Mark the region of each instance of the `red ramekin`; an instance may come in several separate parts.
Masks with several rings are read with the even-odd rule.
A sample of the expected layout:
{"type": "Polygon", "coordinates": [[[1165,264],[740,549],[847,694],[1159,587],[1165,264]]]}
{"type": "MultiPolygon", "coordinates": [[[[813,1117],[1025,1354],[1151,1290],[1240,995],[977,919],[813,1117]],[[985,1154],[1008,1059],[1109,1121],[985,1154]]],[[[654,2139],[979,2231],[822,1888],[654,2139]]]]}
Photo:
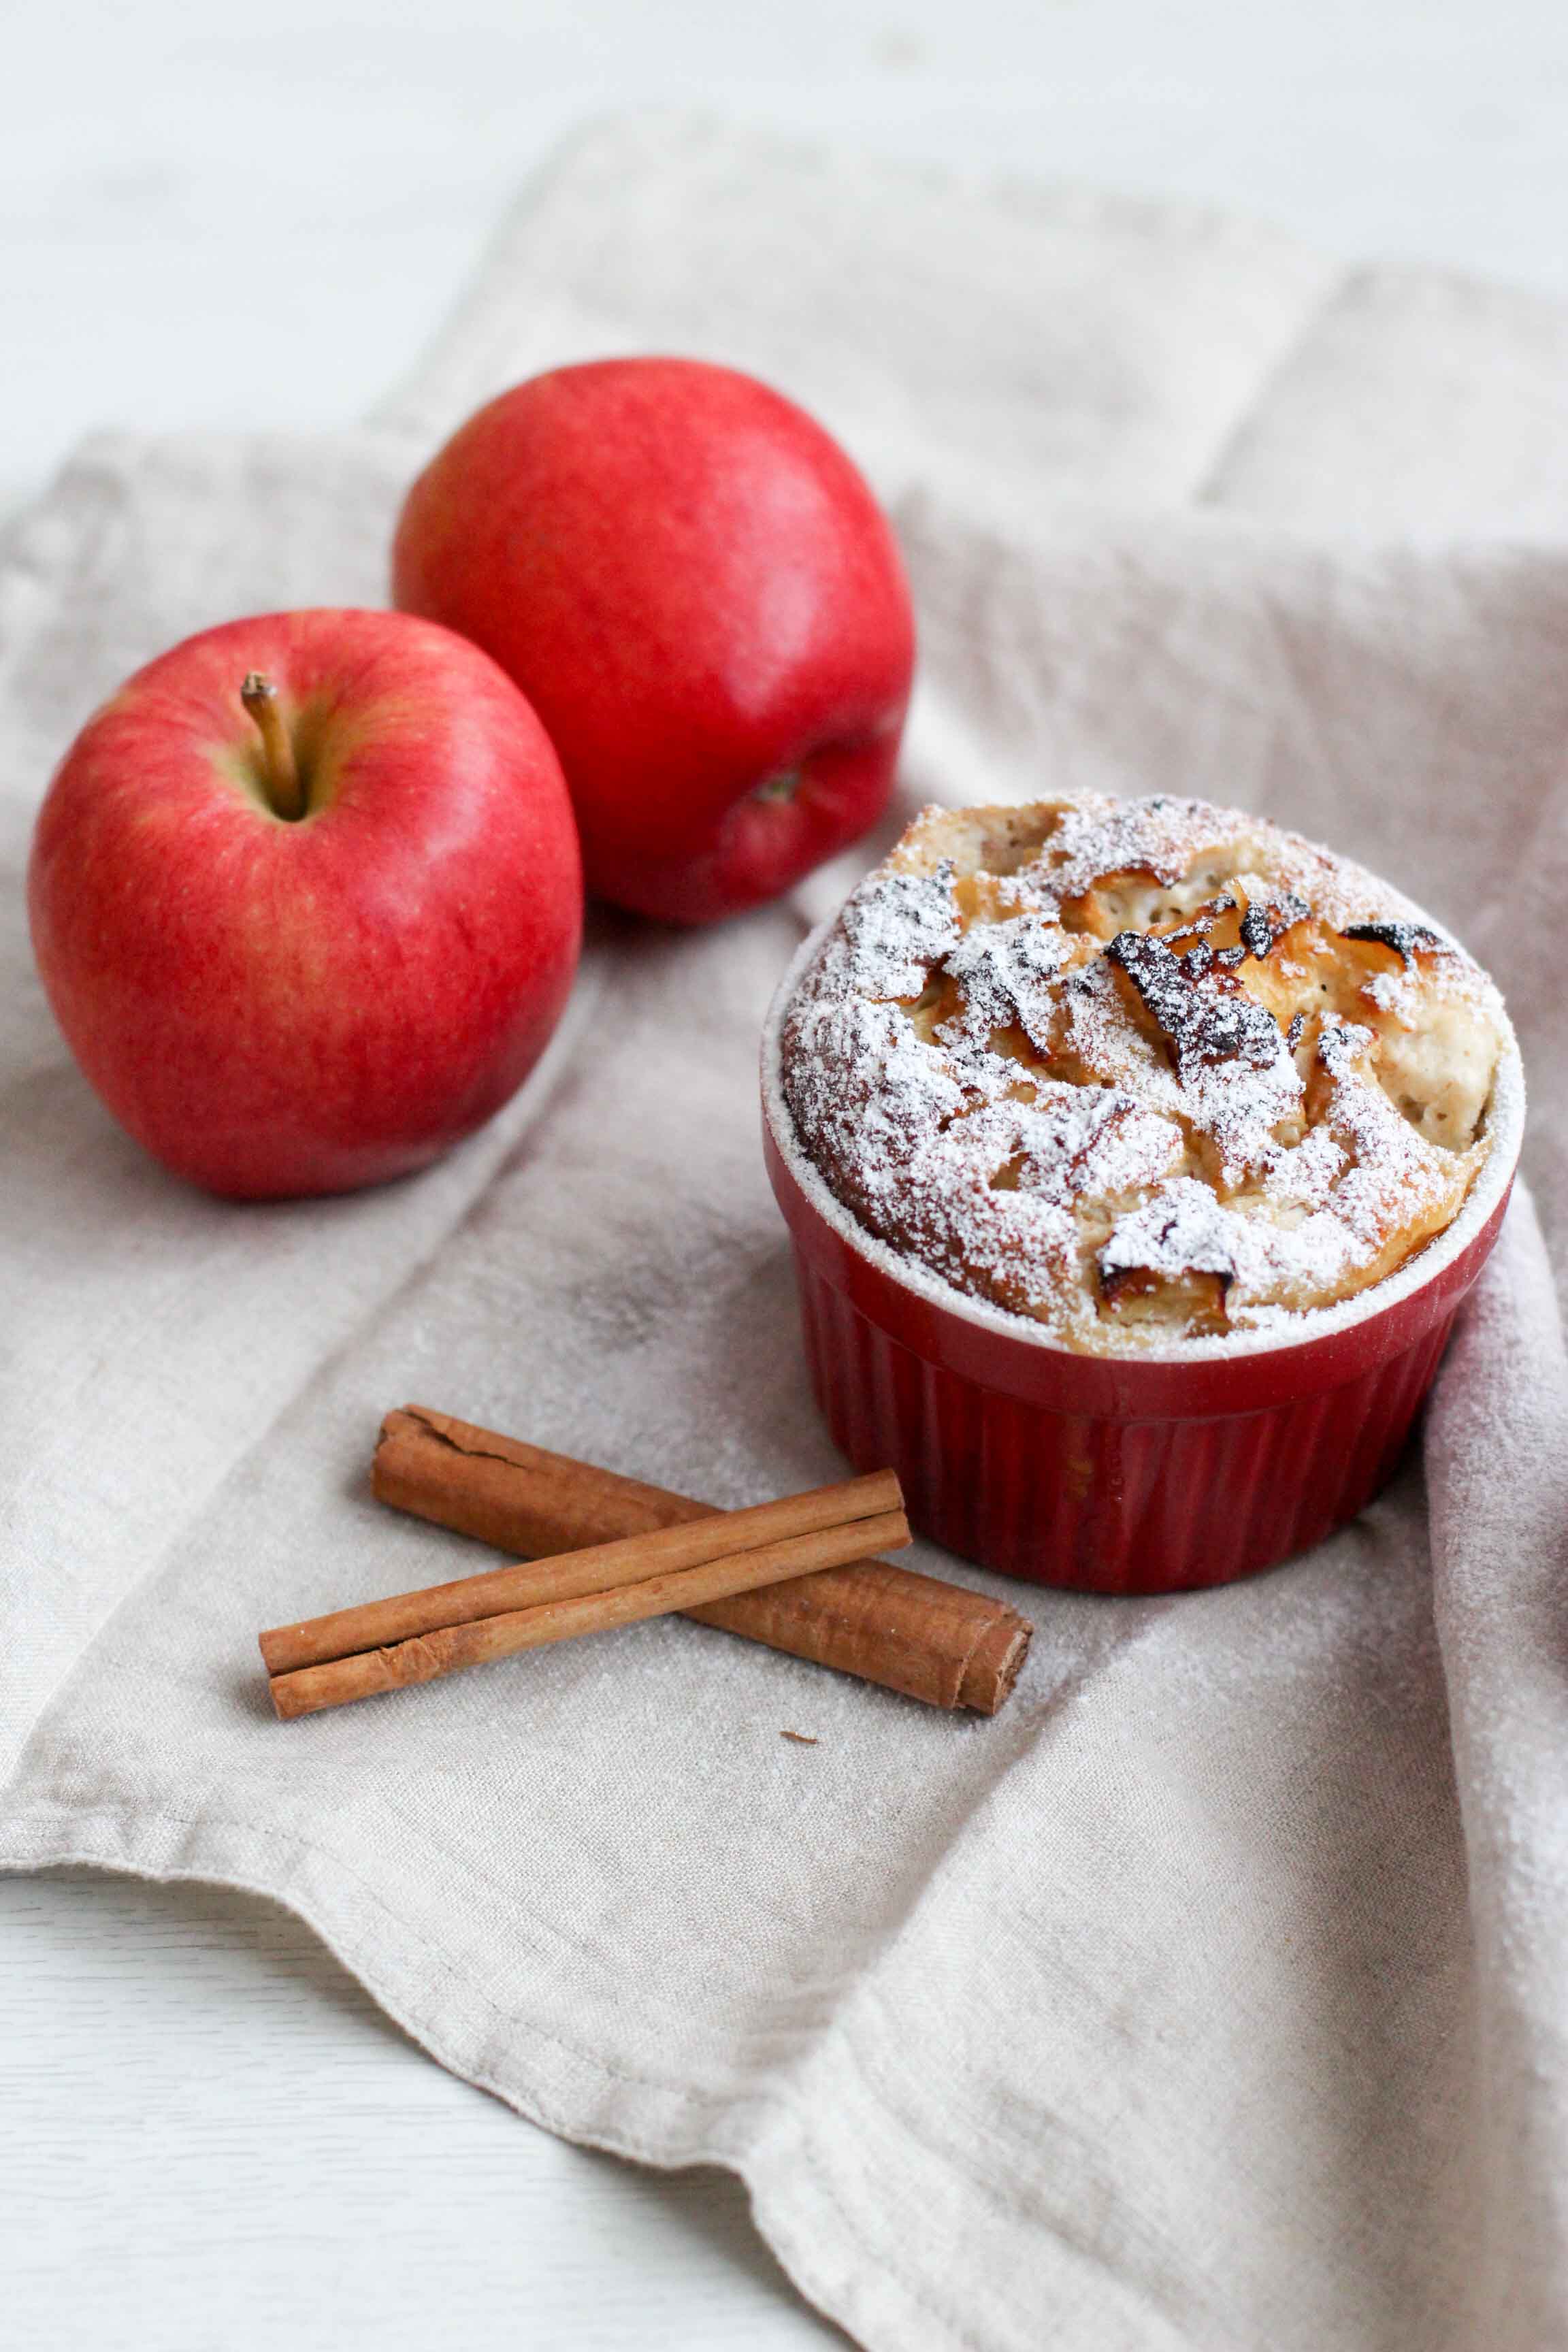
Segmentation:
{"type": "Polygon", "coordinates": [[[1000,1572],[1051,1585],[1120,1593],[1153,1593],[1226,1583],[1308,1549],[1365,1506],[1392,1475],[1463,1302],[1500,1229],[1522,1139],[1525,1087],[1516,1044],[1507,1036],[1491,1107],[1492,1150],[1454,1224],[1393,1276],[1352,1298],[1300,1319],[1309,1335],[1282,1344],[1262,1332],[1192,1342],[1157,1353],[1095,1356],[1061,1348],[1028,1321],[963,1294],[870,1235],[836,1198],[799,1145],[779,1080],[780,1035],[786,1008],[824,930],[806,940],[777,991],[763,1039],[763,1143],[770,1180],[792,1235],[812,1385],[835,1441],[858,1469],[896,1468],[914,1527],[954,1552],[1000,1572]]]}

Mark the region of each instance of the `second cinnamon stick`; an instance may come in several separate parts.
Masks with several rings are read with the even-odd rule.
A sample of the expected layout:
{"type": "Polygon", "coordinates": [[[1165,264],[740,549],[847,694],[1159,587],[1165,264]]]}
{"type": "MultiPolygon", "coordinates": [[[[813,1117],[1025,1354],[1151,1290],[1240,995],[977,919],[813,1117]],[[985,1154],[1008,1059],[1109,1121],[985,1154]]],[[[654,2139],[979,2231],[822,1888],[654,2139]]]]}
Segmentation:
{"type": "MultiPolygon", "coordinates": [[[[866,1541],[895,1546],[909,1541],[908,1523],[896,1508],[864,1521],[842,1521],[622,1586],[586,1590],[532,1607],[453,1623],[387,1646],[355,1653],[271,1677],[269,1688],[277,1714],[285,1720],[416,1684],[425,1683],[539,1647],[675,1613],[691,1602],[728,1596],[841,1565],[866,1541]]],[[[633,1539],[640,1549],[650,1539],[633,1539]]]]}
{"type": "MultiPolygon", "coordinates": [[[[871,1520],[902,1509],[899,1482],[892,1472],[882,1472],[731,1512],[713,1514],[576,1549],[570,1556],[540,1565],[537,1559],[356,1605],[318,1617],[269,1629],[258,1635],[259,1646],[268,1675],[277,1675],[457,1625],[668,1575],[729,1555],[823,1529],[871,1520]]],[[[866,1546],[881,1539],[868,1528],[866,1546]]]]}

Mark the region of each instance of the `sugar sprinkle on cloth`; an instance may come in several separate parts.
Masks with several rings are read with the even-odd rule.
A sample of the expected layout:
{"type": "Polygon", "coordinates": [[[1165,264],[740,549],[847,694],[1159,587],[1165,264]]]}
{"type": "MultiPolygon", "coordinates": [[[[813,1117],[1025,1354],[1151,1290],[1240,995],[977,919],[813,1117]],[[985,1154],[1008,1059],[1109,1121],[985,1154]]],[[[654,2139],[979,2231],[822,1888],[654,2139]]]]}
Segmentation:
{"type": "Polygon", "coordinates": [[[1345,270],[1247,223],[1067,187],[992,193],[696,123],[653,121],[595,131],[530,190],[428,362],[358,438],[90,444],[0,554],[0,1087],[6,1244],[0,1264],[2,1860],[18,1868],[64,1859],[261,1887],[297,1909],[433,2054],[554,2130],[665,2166],[715,2159],[745,2177],[760,2226],[803,2289],[874,2352],[1539,2352],[1568,2326],[1568,1408],[1559,1307],[1568,1217],[1568,1106],[1559,955],[1568,856],[1568,319],[1526,299],[1419,271],[1345,270]],[[559,1044],[521,1100],[438,1170],[361,1200],[239,1213],[182,1192],[114,1132],[66,1059],[31,973],[18,883],[46,771],[96,698],[176,635],[240,610],[382,598],[388,519],[412,463],[482,394],[553,361],[633,349],[696,350],[758,369],[823,413],[894,504],[921,602],[924,665],[904,807],[1061,788],[1194,791],[1259,809],[1370,864],[1455,927],[1507,990],[1533,1079],[1532,1181],[1457,1340],[1416,1461],[1370,1514],[1312,1557],[1228,1592],[1143,1604],[1031,1595],[1039,1634],[1011,1706],[969,1726],[682,1622],[563,1649],[281,1730],[251,1663],[256,1625],[476,1567],[473,1549],[376,1510],[362,1477],[380,1413],[409,1393],[658,1482],[737,1503],[840,1475],[804,1390],[785,1249],[757,1155],[754,1043],[766,999],[805,921],[832,907],[881,843],[752,919],[691,940],[605,925],[559,1044]],[[780,1722],[816,1737],[809,1770],[780,1722]]]}

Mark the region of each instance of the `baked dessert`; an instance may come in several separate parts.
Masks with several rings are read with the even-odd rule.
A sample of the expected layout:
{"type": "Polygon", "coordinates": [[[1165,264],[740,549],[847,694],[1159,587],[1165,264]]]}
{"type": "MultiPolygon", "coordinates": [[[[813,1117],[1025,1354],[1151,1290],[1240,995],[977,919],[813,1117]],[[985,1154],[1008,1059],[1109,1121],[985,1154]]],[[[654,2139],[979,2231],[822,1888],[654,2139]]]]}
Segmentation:
{"type": "Polygon", "coordinates": [[[1189,799],[1077,795],[1021,807],[924,812],[849,900],[801,974],[782,1024],[782,1086],[800,1144],[842,1204],[915,1270],[1038,1323],[1060,1345],[1114,1353],[1280,1328],[1383,1281],[1454,1220],[1489,1150],[1489,1110],[1508,1024],[1498,992],[1472,959],[1367,871],[1261,819],[1189,799]]]}

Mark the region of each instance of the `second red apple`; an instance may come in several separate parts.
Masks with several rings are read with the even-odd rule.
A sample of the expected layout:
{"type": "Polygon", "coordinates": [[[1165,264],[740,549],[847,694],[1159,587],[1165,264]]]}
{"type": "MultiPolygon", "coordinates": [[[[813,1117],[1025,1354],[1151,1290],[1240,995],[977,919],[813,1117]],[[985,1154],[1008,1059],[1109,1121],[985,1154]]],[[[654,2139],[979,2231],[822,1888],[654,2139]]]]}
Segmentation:
{"type": "Polygon", "coordinates": [[[908,586],[893,534],[863,478],[836,442],[801,409],[749,375],[695,361],[647,357],[567,367],[522,383],[479,410],[435,458],[409,492],[395,539],[393,587],[398,606],[459,630],[500,662],[538,710],[562,760],[577,816],[589,888],[620,905],[678,922],[703,923],[773,897],[869,828],[889,798],[912,673],[913,627],[908,586]]]}

